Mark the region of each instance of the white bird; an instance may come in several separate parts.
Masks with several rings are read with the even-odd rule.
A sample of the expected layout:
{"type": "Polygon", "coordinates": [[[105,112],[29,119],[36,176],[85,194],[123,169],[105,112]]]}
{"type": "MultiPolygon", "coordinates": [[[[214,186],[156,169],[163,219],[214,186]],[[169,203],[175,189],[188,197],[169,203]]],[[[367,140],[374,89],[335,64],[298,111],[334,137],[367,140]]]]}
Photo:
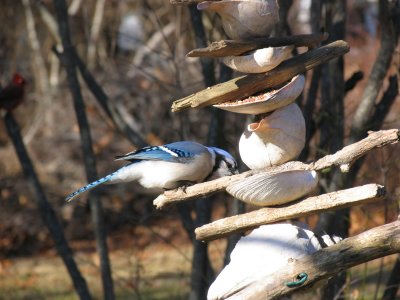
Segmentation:
{"type": "Polygon", "coordinates": [[[320,241],[313,232],[308,229],[306,224],[300,223],[293,224],[285,223],[264,225],[254,230],[248,235],[240,239],[233,250],[230,257],[230,263],[224,268],[210,287],[207,296],[207,300],[226,299],[243,299],[238,295],[234,295],[246,288],[249,284],[263,279],[263,286],[266,279],[269,280],[272,288],[276,284],[280,285],[283,282],[276,282],[273,273],[282,268],[290,268],[290,260],[294,264],[296,259],[309,255],[324,247],[332,245],[340,241],[340,238],[326,235],[322,236],[322,242],[326,245],[321,245],[320,241]]]}
{"type": "Polygon", "coordinates": [[[195,142],[182,141],[159,146],[154,146],[146,147],[115,158],[118,160],[125,160],[131,162],[114,172],[83,187],[67,196],[65,201],[71,201],[74,197],[99,185],[105,183],[110,184],[122,182],[128,182],[137,180],[143,187],[152,189],[163,190],[171,189],[190,184],[197,183],[237,173],[237,164],[234,158],[226,151],[215,147],[207,147],[195,142]]]}

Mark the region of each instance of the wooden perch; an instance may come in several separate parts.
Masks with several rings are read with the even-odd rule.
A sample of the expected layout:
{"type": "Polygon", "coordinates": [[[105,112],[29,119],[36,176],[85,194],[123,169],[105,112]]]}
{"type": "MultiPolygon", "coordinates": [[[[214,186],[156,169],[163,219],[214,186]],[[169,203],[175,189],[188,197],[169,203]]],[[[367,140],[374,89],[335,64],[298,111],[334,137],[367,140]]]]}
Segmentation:
{"type": "Polygon", "coordinates": [[[326,33],[321,34],[309,34],[292,36],[271,38],[257,38],[250,41],[224,40],[214,42],[205,48],[194,49],[187,54],[188,57],[214,57],[237,56],[253,50],[269,47],[277,47],[289,45],[293,45],[297,47],[301,47],[304,46],[310,48],[314,48],[322,41],[326,40],[330,36],[326,33]]]}
{"type": "Polygon", "coordinates": [[[385,196],[385,190],[382,186],[375,184],[369,184],[363,186],[342,190],[308,198],[293,204],[292,203],[278,207],[266,207],[247,213],[218,220],[195,229],[196,239],[206,241],[212,240],[224,237],[233,233],[246,231],[263,225],[294,218],[307,216],[313,214],[329,210],[334,210],[348,207],[368,202],[374,200],[382,200],[385,196]]]}
{"type": "Polygon", "coordinates": [[[310,168],[314,170],[320,170],[333,166],[331,165],[339,166],[342,172],[348,172],[349,169],[352,163],[372,149],[384,146],[388,144],[396,144],[399,140],[399,129],[391,129],[389,130],[383,130],[375,132],[372,131],[368,132],[368,136],[362,140],[347,146],[340,150],[334,154],[325,156],[314,163],[310,163],[310,168]]]}
{"type": "MultiPolygon", "coordinates": [[[[205,0],[170,0],[170,3],[173,4],[195,4],[203,1],[205,0]]],[[[218,0],[208,0],[211,1],[220,1],[218,0]]]]}
{"type": "Polygon", "coordinates": [[[153,202],[156,207],[160,209],[170,204],[205,196],[223,190],[232,183],[261,172],[276,172],[292,170],[308,170],[312,169],[318,171],[335,165],[340,166],[342,171],[348,171],[348,169],[354,161],[371,150],[389,144],[393,144],[399,141],[399,129],[391,129],[389,130],[383,130],[375,132],[369,132],[369,136],[360,141],[345,147],[334,154],[325,156],[317,161],[309,164],[305,164],[300,162],[291,162],[278,166],[265,169],[247,171],[237,175],[229,176],[191,186],[184,189],[177,189],[165,192],[157,197],[153,202]]]}
{"type": "Polygon", "coordinates": [[[241,299],[253,300],[270,299],[280,299],[284,296],[287,296],[299,290],[304,290],[312,286],[318,281],[333,276],[342,271],[365,262],[378,258],[400,252],[400,220],[377,227],[352,237],[346,239],[336,244],[318,251],[308,256],[289,262],[290,266],[274,273],[274,282],[281,283],[272,285],[266,283],[271,282],[268,278],[250,283],[244,288],[231,295],[241,299]],[[309,276],[303,285],[293,287],[289,287],[285,284],[292,281],[299,273],[305,273],[309,276]]]}
{"type": "Polygon", "coordinates": [[[216,85],[207,88],[184,98],[174,101],[172,105],[172,111],[175,112],[196,107],[202,107],[233,100],[242,99],[261,91],[277,86],[287,81],[296,75],[307,71],[334,58],[338,57],[349,51],[349,46],[345,41],[339,40],[319,48],[311,50],[307,52],[294,57],[285,61],[271,71],[260,74],[244,75],[216,85]]]}
{"type": "Polygon", "coordinates": [[[166,191],[155,199],[152,203],[159,209],[160,209],[167,205],[173,204],[175,203],[209,195],[216,192],[223,190],[230,184],[256,174],[263,172],[276,172],[292,170],[308,170],[308,165],[301,162],[296,161],[292,161],[279,166],[269,168],[265,169],[247,171],[237,175],[223,177],[218,179],[206,182],[201,183],[182,189],[179,188],[174,190],[166,191]]]}

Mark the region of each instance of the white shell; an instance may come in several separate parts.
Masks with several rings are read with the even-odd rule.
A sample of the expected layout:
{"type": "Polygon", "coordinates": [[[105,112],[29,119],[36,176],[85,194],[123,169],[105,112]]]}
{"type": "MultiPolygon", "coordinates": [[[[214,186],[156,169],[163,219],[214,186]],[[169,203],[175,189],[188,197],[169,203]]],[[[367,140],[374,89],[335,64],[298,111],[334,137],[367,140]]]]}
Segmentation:
{"type": "MultiPolygon", "coordinates": [[[[295,263],[295,261],[307,255],[314,253],[322,248],[316,236],[304,223],[296,222],[296,225],[285,223],[270,224],[261,226],[253,231],[248,235],[240,239],[233,250],[230,256],[230,262],[220,273],[209,289],[207,297],[208,300],[224,299],[246,299],[242,292],[246,293],[246,288],[253,283],[261,281],[273,289],[284,284],[272,274],[283,268],[288,268],[288,272],[295,263]]],[[[328,239],[330,237],[326,235],[322,239],[328,239]]]]}
{"type": "Polygon", "coordinates": [[[313,191],[316,187],[318,183],[318,176],[315,171],[305,170],[293,170],[277,173],[260,173],[231,184],[226,188],[227,192],[238,199],[251,204],[261,206],[270,206],[284,204],[295,200],[313,191]]]}
{"type": "Polygon", "coordinates": [[[269,91],[260,95],[251,96],[245,99],[237,101],[225,102],[213,106],[224,110],[233,112],[237,113],[252,114],[256,114],[254,115],[270,112],[293,103],[301,93],[303,91],[305,84],[305,77],[302,75],[297,75],[292,78],[290,82],[280,88],[275,90],[269,91]]]}
{"type": "Polygon", "coordinates": [[[261,73],[266,72],[273,69],[290,56],[294,46],[283,46],[281,47],[271,47],[259,49],[255,50],[248,54],[240,56],[231,56],[223,57],[222,60],[223,63],[234,70],[244,73],[261,73]]]}
{"type": "Polygon", "coordinates": [[[305,144],[305,121],[301,111],[296,102],[272,112],[258,123],[249,124],[242,135],[239,142],[239,150],[242,161],[251,169],[258,169],[282,164],[296,158],[301,152],[305,144]]]}
{"type": "Polygon", "coordinates": [[[279,20],[279,7],[276,0],[224,0],[220,1],[203,1],[197,5],[198,10],[208,9],[217,12],[221,17],[224,30],[231,39],[238,40],[250,40],[259,37],[268,37],[272,31],[275,25],[279,20]]]}

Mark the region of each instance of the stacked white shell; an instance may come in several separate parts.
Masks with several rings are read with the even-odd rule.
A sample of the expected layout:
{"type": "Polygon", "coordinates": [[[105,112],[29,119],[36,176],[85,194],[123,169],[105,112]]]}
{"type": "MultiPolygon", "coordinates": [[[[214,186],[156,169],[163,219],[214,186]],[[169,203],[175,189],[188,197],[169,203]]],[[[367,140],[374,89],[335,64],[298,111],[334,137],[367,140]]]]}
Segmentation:
{"type": "MultiPolygon", "coordinates": [[[[239,151],[243,162],[251,169],[260,169],[283,164],[298,157],[304,147],[306,130],[304,116],[295,101],[302,92],[305,85],[305,79],[303,75],[296,75],[288,82],[265,92],[242,99],[216,104],[215,107],[232,112],[255,115],[258,121],[247,125],[239,141],[239,151]]],[[[276,0],[222,0],[220,1],[204,1],[198,4],[198,9],[204,9],[216,12],[220,15],[225,32],[231,39],[244,41],[262,37],[268,37],[279,20],[279,7],[276,0]]],[[[227,191],[240,200],[257,205],[277,205],[292,201],[309,193],[316,187],[319,178],[315,172],[303,170],[278,174],[266,174],[258,176],[252,176],[228,187],[227,191]]],[[[264,73],[272,70],[291,56],[294,45],[264,48],[237,56],[222,57],[222,62],[234,70],[243,73],[264,73]]]]}
{"type": "Polygon", "coordinates": [[[293,103],[301,93],[303,91],[305,84],[305,77],[302,75],[297,75],[292,78],[290,82],[279,88],[267,91],[267,92],[252,96],[242,100],[226,102],[214,105],[214,107],[237,113],[250,114],[256,115],[270,112],[293,103]]]}
{"type": "Polygon", "coordinates": [[[284,46],[280,47],[269,47],[256,50],[244,55],[240,56],[229,56],[222,58],[222,62],[227,66],[239,72],[246,73],[261,73],[266,72],[271,70],[277,66],[282,62],[291,56],[291,53],[294,48],[293,46],[284,46]]]}
{"type": "Polygon", "coordinates": [[[279,20],[279,8],[277,0],[222,0],[220,1],[204,1],[198,4],[197,9],[202,10],[206,9],[217,12],[221,17],[224,30],[231,39],[238,40],[249,40],[259,37],[268,37],[279,20]]]}
{"type": "Polygon", "coordinates": [[[340,241],[339,237],[331,237],[327,235],[322,236],[322,239],[326,245],[322,246],[313,232],[309,230],[306,224],[300,223],[295,224],[281,223],[276,224],[264,225],[254,230],[247,236],[240,239],[233,250],[230,256],[230,263],[224,268],[210,287],[207,296],[207,300],[226,299],[246,299],[239,293],[250,285],[261,280],[264,286],[276,287],[282,284],[282,282],[276,282],[275,272],[282,268],[289,268],[294,265],[295,261],[313,253],[319,250],[325,246],[330,246],[340,241]]]}
{"type": "Polygon", "coordinates": [[[247,203],[259,206],[269,206],[278,205],[293,201],[313,191],[316,187],[318,183],[318,176],[316,172],[312,170],[294,170],[290,171],[273,173],[263,173],[257,174],[234,183],[227,187],[227,191],[236,198],[240,199],[247,203]]]}
{"type": "Polygon", "coordinates": [[[279,165],[296,158],[302,150],[305,144],[305,121],[302,113],[296,102],[275,111],[263,118],[258,122],[252,123],[247,126],[242,135],[239,142],[239,150],[242,161],[251,169],[259,169],[279,165]]]}

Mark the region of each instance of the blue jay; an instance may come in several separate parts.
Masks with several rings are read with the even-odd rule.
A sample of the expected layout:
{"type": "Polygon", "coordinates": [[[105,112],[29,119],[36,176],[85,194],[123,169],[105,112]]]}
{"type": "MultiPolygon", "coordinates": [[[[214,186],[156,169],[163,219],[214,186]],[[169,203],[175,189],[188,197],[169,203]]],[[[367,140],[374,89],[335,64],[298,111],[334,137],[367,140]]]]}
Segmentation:
{"type": "Polygon", "coordinates": [[[214,147],[207,147],[195,142],[181,141],[160,146],[153,146],[147,147],[116,157],[116,160],[125,160],[131,162],[114,172],[83,187],[67,196],[65,201],[71,201],[74,197],[99,185],[105,183],[111,184],[122,182],[128,182],[137,180],[143,187],[160,190],[174,189],[186,185],[205,181],[215,179],[220,177],[234,174],[238,172],[237,164],[234,158],[227,152],[221,149],[214,147]]]}

